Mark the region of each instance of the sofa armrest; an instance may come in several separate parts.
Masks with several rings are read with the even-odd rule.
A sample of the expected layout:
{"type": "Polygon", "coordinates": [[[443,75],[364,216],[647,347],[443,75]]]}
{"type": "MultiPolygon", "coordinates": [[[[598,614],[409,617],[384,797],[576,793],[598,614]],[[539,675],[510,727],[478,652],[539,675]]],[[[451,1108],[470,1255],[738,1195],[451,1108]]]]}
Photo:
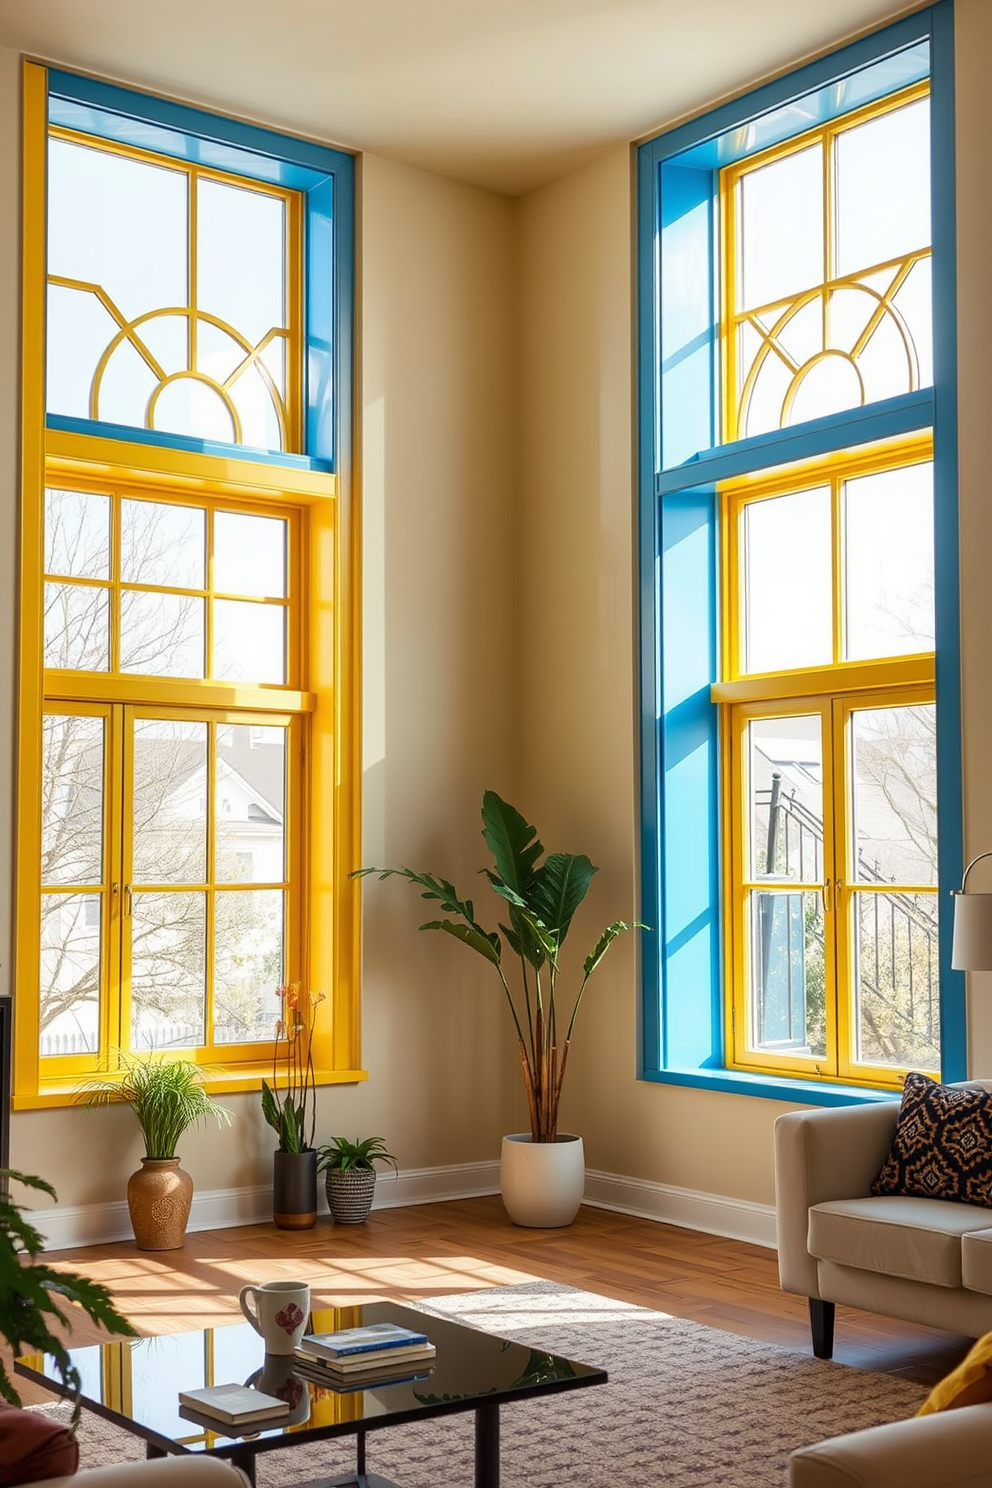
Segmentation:
{"type": "Polygon", "coordinates": [[[818,1296],[816,1263],[807,1249],[808,1211],[812,1205],[832,1200],[865,1197],[889,1150],[899,1110],[898,1099],[878,1103],[794,1112],[779,1116],[774,1127],[777,1230],[780,1279],[783,1290],[813,1297],[818,1296]]]}
{"type": "Polygon", "coordinates": [[[828,1440],[793,1454],[789,1463],[789,1488],[967,1488],[982,1488],[989,1483],[992,1458],[992,1404],[982,1404],[877,1427],[828,1440]]]}
{"type": "Polygon", "coordinates": [[[198,1454],[184,1454],[146,1460],[139,1460],[83,1470],[73,1476],[50,1479],[34,1484],[29,1488],[250,1488],[246,1474],[223,1459],[198,1454]]]}

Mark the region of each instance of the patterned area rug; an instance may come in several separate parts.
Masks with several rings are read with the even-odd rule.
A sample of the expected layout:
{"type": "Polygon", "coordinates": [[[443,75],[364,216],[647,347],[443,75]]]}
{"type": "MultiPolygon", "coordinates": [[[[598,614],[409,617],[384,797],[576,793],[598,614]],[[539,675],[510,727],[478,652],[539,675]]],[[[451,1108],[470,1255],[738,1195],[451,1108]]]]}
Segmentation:
{"type": "MultiPolygon", "coordinates": [[[[926,1393],[922,1386],[883,1374],[851,1368],[547,1281],[428,1299],[418,1306],[506,1337],[608,1368],[609,1384],[513,1405],[501,1413],[502,1488],[614,1488],[617,1482],[683,1488],[783,1488],[788,1453],[817,1440],[913,1415],[926,1393]]],[[[368,1439],[368,1468],[408,1488],[463,1488],[473,1480],[473,1416],[468,1414],[373,1433],[368,1439]]],[[[281,1488],[353,1470],[353,1443],[347,1439],[272,1452],[258,1458],[258,1488],[281,1488]]],[[[143,1443],[85,1410],[80,1433],[82,1468],[144,1457],[143,1443]]],[[[64,1419],[70,1407],[58,1405],[40,1408],[64,1419]]]]}

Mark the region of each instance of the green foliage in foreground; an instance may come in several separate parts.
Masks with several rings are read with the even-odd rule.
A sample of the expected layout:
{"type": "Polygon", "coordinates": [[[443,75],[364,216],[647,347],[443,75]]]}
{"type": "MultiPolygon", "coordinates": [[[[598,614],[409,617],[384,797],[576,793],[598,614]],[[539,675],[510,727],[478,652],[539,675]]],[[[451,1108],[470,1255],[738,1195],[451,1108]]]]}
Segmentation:
{"type": "MultiPolygon", "coordinates": [[[[53,1358],[61,1383],[74,1402],[73,1431],[80,1417],[79,1395],[81,1384],[78,1372],[72,1364],[61,1332],[71,1329],[72,1316],[63,1306],[68,1302],[79,1304],[90,1318],[111,1333],[135,1336],[136,1329],[116,1310],[109,1289],[84,1277],[37,1262],[44,1248],[43,1237],[26,1217],[23,1207],[12,1200],[9,1193],[10,1180],[56,1198],[55,1190],[43,1179],[0,1168],[0,1334],[14,1354],[45,1353],[53,1358]]],[[[4,1364],[0,1359],[0,1396],[14,1406],[22,1403],[4,1364]]]]}

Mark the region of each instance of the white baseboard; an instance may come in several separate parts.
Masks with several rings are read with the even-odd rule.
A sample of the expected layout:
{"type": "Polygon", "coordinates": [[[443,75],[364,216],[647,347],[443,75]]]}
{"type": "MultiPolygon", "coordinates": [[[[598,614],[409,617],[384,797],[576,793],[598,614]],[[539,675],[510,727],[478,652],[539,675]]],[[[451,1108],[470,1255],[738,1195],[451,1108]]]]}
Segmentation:
{"type": "Polygon", "coordinates": [[[769,1248],[776,1249],[776,1220],[774,1206],[747,1201],[640,1179],[587,1170],[584,1203],[589,1205],[719,1236],[748,1242],[769,1248]]]}
{"type": "MultiPolygon", "coordinates": [[[[766,1246],[775,1246],[775,1215],[773,1207],[623,1176],[587,1170],[585,1203],[597,1207],[766,1246]]],[[[494,1161],[405,1171],[398,1176],[382,1173],[377,1184],[374,1208],[391,1208],[487,1195],[499,1192],[499,1163],[494,1161]]],[[[32,1221],[45,1238],[47,1250],[58,1250],[123,1241],[133,1238],[125,1200],[106,1204],[33,1210],[32,1221]]],[[[194,1192],[189,1228],[190,1232],[262,1223],[271,1219],[271,1189],[269,1185],[194,1192]]],[[[318,1186],[318,1211],[327,1213],[322,1184],[318,1186]]]]}

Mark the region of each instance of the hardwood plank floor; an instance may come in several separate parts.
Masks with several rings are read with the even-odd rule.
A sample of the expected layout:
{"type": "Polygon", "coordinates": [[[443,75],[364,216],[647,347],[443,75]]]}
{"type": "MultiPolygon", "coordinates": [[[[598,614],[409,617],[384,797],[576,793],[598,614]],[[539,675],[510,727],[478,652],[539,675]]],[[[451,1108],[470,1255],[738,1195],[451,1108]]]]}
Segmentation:
{"type": "MultiPolygon", "coordinates": [[[[266,1224],[190,1234],[180,1252],[139,1252],[132,1242],[50,1253],[45,1258],[107,1284],[121,1309],[142,1332],[166,1332],[228,1322],[240,1317],[236,1296],[243,1283],[285,1276],[307,1280],[319,1304],[341,1305],[380,1298],[413,1302],[429,1296],[538,1279],[554,1280],[779,1345],[810,1351],[806,1302],[780,1292],[775,1253],[765,1248],[583,1206],[574,1225],[565,1230],[535,1231],[517,1228],[508,1221],[497,1196],[445,1203],[374,1211],[365,1225],[338,1227],[323,1217],[313,1231],[287,1232],[266,1224]]],[[[838,1308],[835,1358],[841,1362],[933,1383],[959,1361],[971,1340],[844,1308],[838,1308]]],[[[77,1343],[92,1342],[101,1335],[83,1318],[72,1334],[77,1343]]],[[[18,1380],[26,1401],[50,1399],[43,1391],[18,1380]]]]}

